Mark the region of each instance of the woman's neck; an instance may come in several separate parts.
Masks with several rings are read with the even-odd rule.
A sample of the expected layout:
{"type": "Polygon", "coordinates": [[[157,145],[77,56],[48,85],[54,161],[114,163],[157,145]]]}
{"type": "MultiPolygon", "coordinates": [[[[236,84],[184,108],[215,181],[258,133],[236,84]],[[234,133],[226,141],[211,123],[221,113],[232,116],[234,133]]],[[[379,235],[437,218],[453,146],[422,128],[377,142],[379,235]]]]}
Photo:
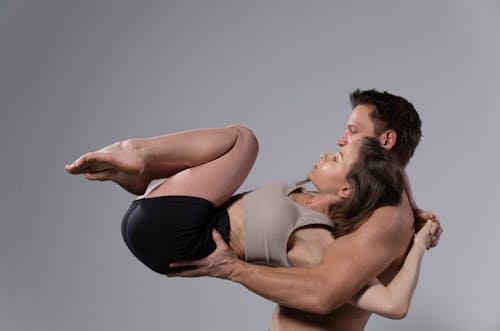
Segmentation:
{"type": "Polygon", "coordinates": [[[332,215],[332,211],[336,204],[338,204],[342,199],[341,197],[335,194],[326,194],[318,193],[316,194],[310,194],[305,203],[306,207],[310,209],[324,214],[329,217],[332,215]]]}

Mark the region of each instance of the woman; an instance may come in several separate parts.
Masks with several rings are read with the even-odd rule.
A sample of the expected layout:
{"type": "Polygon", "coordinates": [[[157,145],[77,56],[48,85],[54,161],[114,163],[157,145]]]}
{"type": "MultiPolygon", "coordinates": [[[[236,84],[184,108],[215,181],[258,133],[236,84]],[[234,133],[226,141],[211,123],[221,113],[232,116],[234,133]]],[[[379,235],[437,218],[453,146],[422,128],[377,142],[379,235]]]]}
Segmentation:
{"type": "MultiPolygon", "coordinates": [[[[122,235],[132,253],[147,266],[158,273],[165,274],[178,270],[169,267],[170,262],[203,258],[216,248],[210,232],[215,228],[240,258],[253,262],[284,266],[301,263],[305,260],[316,263],[321,256],[323,249],[333,241],[330,231],[337,237],[355,230],[375,209],[385,205],[395,205],[401,201],[403,182],[398,167],[374,139],[368,139],[345,146],[336,154],[322,154],[320,160],[309,173],[308,179],[318,190],[313,192],[289,185],[277,184],[264,187],[244,194],[234,195],[248,174],[257,156],[258,146],[256,138],[249,129],[239,126],[231,126],[223,128],[193,130],[144,139],[130,139],[84,155],[65,168],[70,174],[84,174],[88,180],[112,180],[131,193],[144,195],[133,202],[122,221],[122,235]],[[167,178],[146,191],[151,180],[167,178]]],[[[387,316],[394,313],[393,309],[377,308],[382,296],[390,298],[388,293],[379,290],[380,284],[375,281],[354,301],[359,307],[387,316]]],[[[410,289],[405,299],[409,304],[416,282],[421,253],[417,253],[410,266],[411,279],[406,277],[394,287],[410,289]]],[[[428,245],[430,227],[426,226],[417,236],[418,250],[428,245]]]]}

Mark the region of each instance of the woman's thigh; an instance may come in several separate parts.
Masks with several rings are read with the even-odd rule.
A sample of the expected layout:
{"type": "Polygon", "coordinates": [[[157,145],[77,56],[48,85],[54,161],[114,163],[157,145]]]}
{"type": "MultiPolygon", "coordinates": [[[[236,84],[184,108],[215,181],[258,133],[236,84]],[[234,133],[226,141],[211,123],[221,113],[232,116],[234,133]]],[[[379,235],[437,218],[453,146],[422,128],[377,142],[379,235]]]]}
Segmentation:
{"type": "Polygon", "coordinates": [[[234,130],[237,135],[234,145],[224,154],[217,158],[206,163],[190,168],[184,170],[174,175],[163,182],[148,194],[147,198],[162,196],[168,196],[175,195],[199,197],[210,201],[217,207],[229,199],[236,191],[244,181],[251,169],[255,161],[258,151],[258,143],[252,131],[244,127],[234,126],[226,129],[234,130]]]}

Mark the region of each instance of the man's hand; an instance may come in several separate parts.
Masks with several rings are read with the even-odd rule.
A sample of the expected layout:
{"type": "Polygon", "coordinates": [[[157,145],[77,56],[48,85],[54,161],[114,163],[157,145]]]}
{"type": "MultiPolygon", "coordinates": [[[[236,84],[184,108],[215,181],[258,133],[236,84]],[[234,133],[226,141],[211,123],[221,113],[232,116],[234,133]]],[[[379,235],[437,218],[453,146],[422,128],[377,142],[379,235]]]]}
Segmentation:
{"type": "Polygon", "coordinates": [[[171,263],[170,267],[190,266],[195,268],[179,272],[168,274],[167,277],[199,277],[206,276],[215,277],[223,279],[229,279],[235,268],[239,260],[236,253],[227,245],[219,233],[214,229],[212,232],[213,239],[216,244],[216,248],[214,252],[203,259],[191,261],[183,261],[171,263]]]}
{"type": "Polygon", "coordinates": [[[415,225],[415,231],[419,231],[427,222],[429,220],[433,221],[430,231],[430,239],[431,239],[429,248],[432,248],[438,245],[440,237],[443,231],[440,221],[436,214],[430,211],[426,211],[419,209],[414,209],[415,225]]]}

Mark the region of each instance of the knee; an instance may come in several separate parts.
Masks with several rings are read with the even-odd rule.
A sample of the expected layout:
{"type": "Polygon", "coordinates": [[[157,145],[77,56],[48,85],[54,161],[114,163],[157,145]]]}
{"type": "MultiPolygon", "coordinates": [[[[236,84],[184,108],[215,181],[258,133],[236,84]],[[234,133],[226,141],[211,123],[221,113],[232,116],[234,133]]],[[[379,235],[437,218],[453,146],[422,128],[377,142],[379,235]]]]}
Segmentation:
{"type": "Polygon", "coordinates": [[[253,131],[249,128],[241,125],[233,125],[229,127],[233,128],[236,131],[238,136],[238,140],[242,142],[244,144],[249,148],[249,152],[257,154],[259,146],[257,138],[253,131]]]}

